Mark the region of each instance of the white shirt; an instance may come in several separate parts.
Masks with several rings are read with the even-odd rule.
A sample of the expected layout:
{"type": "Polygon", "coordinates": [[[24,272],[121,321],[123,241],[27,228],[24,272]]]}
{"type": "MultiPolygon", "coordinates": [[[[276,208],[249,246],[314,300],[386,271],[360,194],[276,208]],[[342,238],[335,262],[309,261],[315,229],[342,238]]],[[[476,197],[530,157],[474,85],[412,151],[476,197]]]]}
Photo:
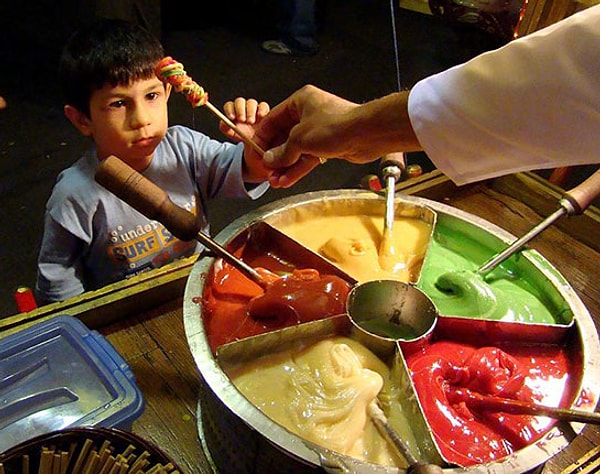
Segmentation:
{"type": "Polygon", "coordinates": [[[596,163],[600,163],[600,5],[587,9],[555,24],[512,42],[497,50],[485,53],[466,63],[425,79],[416,84],[409,95],[409,114],[412,125],[423,148],[436,166],[459,185],[519,171],[596,163]]]}

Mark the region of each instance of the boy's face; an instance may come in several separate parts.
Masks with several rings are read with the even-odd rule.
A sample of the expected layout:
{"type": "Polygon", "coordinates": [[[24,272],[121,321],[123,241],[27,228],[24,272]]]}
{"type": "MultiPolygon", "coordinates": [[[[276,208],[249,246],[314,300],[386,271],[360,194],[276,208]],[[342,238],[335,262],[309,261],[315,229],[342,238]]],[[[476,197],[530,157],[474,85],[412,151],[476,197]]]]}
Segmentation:
{"type": "Polygon", "coordinates": [[[109,84],[98,90],[93,91],[90,100],[90,117],[78,117],[79,122],[75,123],[66,106],[65,111],[67,116],[83,134],[92,137],[96,145],[98,158],[102,160],[113,154],[137,170],[143,170],[149,165],[155,149],[165,135],[168,124],[168,116],[167,101],[170,89],[165,90],[163,83],[157,78],[136,81],[128,86],[119,85],[114,87],[109,84]]]}

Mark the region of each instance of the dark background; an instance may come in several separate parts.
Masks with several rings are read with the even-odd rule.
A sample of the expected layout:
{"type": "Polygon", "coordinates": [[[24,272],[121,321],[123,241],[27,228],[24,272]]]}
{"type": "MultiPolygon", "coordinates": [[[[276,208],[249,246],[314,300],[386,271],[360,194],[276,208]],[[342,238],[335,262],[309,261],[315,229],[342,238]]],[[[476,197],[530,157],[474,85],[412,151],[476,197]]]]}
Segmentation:
{"type": "MultiPolygon", "coordinates": [[[[209,92],[211,103],[219,107],[227,100],[242,96],[265,100],[274,105],[304,84],[311,83],[354,101],[363,102],[392,92],[398,89],[392,22],[396,25],[401,85],[406,89],[423,77],[445,69],[502,44],[501,40],[476,28],[450,25],[441,18],[394,7],[395,16],[392,20],[390,4],[385,0],[317,0],[320,52],[312,57],[272,56],[260,50],[260,41],[276,37],[274,1],[164,1],[160,15],[147,14],[154,29],[160,34],[167,53],[182,62],[191,76],[209,92]]],[[[0,4],[0,94],[6,98],[9,107],[0,112],[0,266],[2,284],[0,288],[0,318],[18,312],[12,295],[19,285],[34,286],[37,255],[42,232],[44,207],[58,173],[78,159],[88,143],[63,116],[61,99],[56,82],[56,67],[62,46],[74,29],[94,15],[95,1],[7,1],[0,4]]],[[[363,175],[377,172],[377,164],[358,166],[335,160],[319,168],[291,190],[272,190],[256,202],[215,201],[210,209],[214,234],[235,218],[262,204],[295,193],[321,189],[357,188],[363,175]]],[[[170,122],[197,128],[216,138],[221,138],[217,119],[204,108],[192,110],[179,94],[170,99],[170,122]]],[[[431,166],[424,154],[411,154],[408,162],[420,163],[427,171],[431,166]]]]}

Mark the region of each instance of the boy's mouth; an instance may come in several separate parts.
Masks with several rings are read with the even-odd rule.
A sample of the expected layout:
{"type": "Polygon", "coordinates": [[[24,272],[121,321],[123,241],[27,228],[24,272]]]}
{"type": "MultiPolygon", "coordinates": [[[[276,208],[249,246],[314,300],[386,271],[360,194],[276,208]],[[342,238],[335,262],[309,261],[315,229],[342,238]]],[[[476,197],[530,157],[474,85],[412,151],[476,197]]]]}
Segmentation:
{"type": "Polygon", "coordinates": [[[144,147],[152,145],[155,143],[155,137],[144,137],[133,141],[135,142],[132,143],[136,146],[144,147]]]}

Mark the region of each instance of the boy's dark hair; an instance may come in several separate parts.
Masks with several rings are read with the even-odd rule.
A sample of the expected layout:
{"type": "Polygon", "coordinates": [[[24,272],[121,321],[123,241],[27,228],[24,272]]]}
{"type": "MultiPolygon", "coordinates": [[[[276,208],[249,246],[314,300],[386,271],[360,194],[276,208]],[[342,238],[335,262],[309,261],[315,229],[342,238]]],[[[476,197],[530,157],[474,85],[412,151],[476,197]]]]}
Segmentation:
{"type": "Polygon", "coordinates": [[[154,68],[164,56],[163,47],[153,35],[139,25],[120,20],[102,20],[78,31],[69,39],[63,50],[59,65],[59,76],[62,86],[66,103],[75,107],[89,117],[89,101],[93,90],[102,88],[107,82],[113,86],[130,84],[134,81],[151,78],[154,74],[154,68]]]}

